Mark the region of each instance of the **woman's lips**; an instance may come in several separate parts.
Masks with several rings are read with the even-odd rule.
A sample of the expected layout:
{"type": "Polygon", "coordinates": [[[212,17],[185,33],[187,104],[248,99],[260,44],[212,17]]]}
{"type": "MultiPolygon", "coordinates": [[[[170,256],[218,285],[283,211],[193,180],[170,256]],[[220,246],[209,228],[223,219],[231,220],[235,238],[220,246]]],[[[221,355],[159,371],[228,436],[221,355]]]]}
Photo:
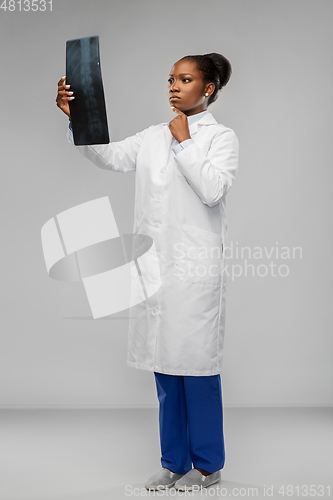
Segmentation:
{"type": "Polygon", "coordinates": [[[171,100],[180,99],[180,98],[176,96],[172,96],[168,99],[171,101],[171,100]]]}

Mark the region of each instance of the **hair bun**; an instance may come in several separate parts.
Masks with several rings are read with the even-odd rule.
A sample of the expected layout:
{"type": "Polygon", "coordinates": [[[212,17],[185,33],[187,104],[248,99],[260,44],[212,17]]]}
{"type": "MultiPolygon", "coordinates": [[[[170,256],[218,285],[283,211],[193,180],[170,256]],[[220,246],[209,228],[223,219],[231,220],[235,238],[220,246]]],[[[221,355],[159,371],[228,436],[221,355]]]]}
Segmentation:
{"type": "Polygon", "coordinates": [[[228,82],[231,76],[232,70],[231,65],[227,58],[222,55],[218,53],[208,53],[203,55],[208,58],[214,65],[216,69],[219,76],[219,89],[225,86],[228,82]]]}

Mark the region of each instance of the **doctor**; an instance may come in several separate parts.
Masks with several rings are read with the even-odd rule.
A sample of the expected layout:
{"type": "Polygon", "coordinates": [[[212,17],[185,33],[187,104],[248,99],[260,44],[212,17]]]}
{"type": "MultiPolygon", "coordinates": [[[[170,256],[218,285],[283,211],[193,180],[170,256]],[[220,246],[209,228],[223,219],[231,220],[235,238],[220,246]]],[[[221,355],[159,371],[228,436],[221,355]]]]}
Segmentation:
{"type": "MultiPolygon", "coordinates": [[[[225,460],[221,381],[222,357],[225,323],[226,275],[223,249],[227,236],[226,196],[234,181],[238,168],[239,144],[236,134],[232,129],[218,123],[207,109],[218,98],[218,93],[229,81],[232,69],[229,61],[222,54],[186,55],[174,64],[168,77],[168,96],[171,108],[177,114],[171,121],[151,126],[124,140],[103,145],[76,146],[77,150],[98,167],[123,173],[136,172],[135,208],[133,233],[146,234],[153,239],[159,260],[161,283],[159,290],[145,301],[131,308],[132,318],[129,322],[127,366],[154,372],[159,402],[159,419],[162,469],[150,478],[145,485],[147,489],[159,489],[174,486],[180,490],[189,490],[195,487],[206,487],[219,481],[225,460]]],[[[63,76],[58,83],[57,106],[70,118],[68,101],[75,98],[63,76]]],[[[67,139],[74,144],[70,122],[67,139]]]]}

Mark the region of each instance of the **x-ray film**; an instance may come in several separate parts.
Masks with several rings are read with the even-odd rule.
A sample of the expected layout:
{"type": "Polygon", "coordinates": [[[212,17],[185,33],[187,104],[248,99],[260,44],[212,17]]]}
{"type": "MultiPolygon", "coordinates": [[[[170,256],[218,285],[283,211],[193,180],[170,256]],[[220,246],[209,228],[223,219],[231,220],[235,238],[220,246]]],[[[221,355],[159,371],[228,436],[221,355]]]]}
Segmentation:
{"type": "Polygon", "coordinates": [[[104,93],[100,61],[99,42],[99,36],[93,36],[69,40],[66,43],[66,84],[71,85],[70,90],[74,92],[75,99],[69,102],[70,111],[73,131],[74,145],[108,144],[110,142],[104,93]]]}

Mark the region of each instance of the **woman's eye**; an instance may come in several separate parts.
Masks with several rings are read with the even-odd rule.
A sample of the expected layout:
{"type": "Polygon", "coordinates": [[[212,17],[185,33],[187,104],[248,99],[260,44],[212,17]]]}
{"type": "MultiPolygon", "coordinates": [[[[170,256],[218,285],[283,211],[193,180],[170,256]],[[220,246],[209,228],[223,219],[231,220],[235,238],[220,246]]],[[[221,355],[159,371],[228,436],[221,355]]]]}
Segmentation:
{"type": "MultiPolygon", "coordinates": [[[[188,81],[186,82],[190,82],[193,80],[185,78],[181,81],[185,82],[188,81]]],[[[168,83],[171,84],[173,80],[172,79],[168,79],[168,83]]]]}

